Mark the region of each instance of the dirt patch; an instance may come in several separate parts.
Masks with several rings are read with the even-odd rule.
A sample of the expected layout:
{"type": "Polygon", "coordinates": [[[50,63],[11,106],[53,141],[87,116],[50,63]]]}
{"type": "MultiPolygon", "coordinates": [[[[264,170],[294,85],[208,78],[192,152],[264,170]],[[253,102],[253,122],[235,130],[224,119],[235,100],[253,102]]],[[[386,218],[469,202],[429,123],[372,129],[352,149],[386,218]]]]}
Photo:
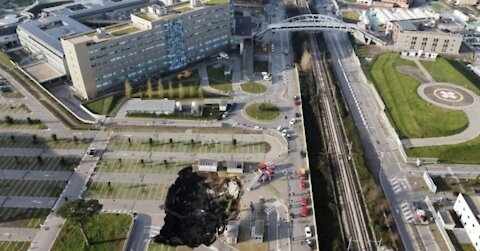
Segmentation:
{"type": "Polygon", "coordinates": [[[160,232],[154,239],[155,242],[162,243],[174,246],[185,245],[191,247],[197,247],[202,244],[209,245],[213,243],[216,239],[218,234],[222,233],[227,222],[238,215],[239,202],[241,189],[241,182],[235,177],[231,178],[227,177],[220,179],[216,173],[201,173],[193,172],[192,167],[188,167],[181,170],[177,179],[174,184],[170,187],[167,196],[165,206],[165,223],[160,232]]]}
{"type": "Polygon", "coordinates": [[[399,72],[402,73],[409,75],[414,78],[421,83],[424,83],[429,82],[429,81],[420,70],[414,67],[410,66],[399,66],[395,69],[399,72]]]}

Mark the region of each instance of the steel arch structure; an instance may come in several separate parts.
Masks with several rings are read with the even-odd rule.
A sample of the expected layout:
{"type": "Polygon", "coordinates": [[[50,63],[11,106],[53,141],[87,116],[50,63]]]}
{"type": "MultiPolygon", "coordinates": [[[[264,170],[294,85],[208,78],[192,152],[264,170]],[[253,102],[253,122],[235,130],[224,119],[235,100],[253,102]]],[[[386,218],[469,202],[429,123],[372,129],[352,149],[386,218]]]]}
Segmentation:
{"type": "Polygon", "coordinates": [[[373,34],[365,30],[358,27],[356,24],[346,23],[339,19],[330,16],[318,14],[303,14],[305,15],[300,15],[289,18],[277,23],[269,24],[266,29],[263,30],[256,35],[257,39],[263,37],[267,32],[288,31],[330,31],[328,30],[337,31],[342,31],[351,33],[360,41],[367,43],[373,42],[379,44],[386,44],[373,34]]]}

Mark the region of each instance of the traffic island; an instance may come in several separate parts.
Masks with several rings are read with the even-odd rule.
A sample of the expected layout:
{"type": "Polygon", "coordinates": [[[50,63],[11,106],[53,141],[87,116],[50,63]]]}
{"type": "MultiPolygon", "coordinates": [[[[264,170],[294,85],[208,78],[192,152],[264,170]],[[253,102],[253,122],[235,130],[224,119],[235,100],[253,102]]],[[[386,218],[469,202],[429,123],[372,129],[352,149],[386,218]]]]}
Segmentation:
{"type": "Polygon", "coordinates": [[[280,116],[280,111],[278,107],[271,103],[265,102],[263,103],[256,103],[248,105],[245,109],[245,113],[251,118],[262,121],[274,120],[280,116]]]}

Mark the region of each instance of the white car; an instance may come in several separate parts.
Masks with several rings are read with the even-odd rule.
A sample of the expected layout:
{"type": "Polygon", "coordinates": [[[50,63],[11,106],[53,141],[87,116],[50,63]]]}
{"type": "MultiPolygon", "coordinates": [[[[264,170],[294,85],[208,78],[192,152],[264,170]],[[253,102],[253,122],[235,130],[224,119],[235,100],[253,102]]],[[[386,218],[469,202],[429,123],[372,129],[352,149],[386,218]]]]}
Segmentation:
{"type": "Polygon", "coordinates": [[[283,134],[281,135],[285,137],[287,134],[287,132],[288,131],[284,130],[281,132],[283,134]]]}
{"type": "Polygon", "coordinates": [[[281,126],[279,126],[278,125],[277,130],[281,132],[283,129],[283,127],[281,126]]]}
{"type": "Polygon", "coordinates": [[[260,131],[264,129],[263,127],[257,125],[257,126],[254,127],[255,130],[259,130],[260,131]]]}
{"type": "Polygon", "coordinates": [[[296,119],[294,118],[291,119],[289,124],[292,125],[294,125],[296,123],[296,119]]]}
{"type": "Polygon", "coordinates": [[[310,227],[308,226],[306,226],[305,229],[304,228],[306,238],[311,238],[312,236],[312,232],[310,227]]]}

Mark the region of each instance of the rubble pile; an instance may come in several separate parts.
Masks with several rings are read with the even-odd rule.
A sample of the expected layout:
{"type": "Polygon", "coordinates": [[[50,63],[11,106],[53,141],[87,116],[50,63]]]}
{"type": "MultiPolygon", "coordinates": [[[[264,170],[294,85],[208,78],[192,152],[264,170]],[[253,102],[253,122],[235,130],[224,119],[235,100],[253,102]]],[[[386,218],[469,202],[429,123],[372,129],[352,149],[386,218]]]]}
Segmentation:
{"type": "Polygon", "coordinates": [[[186,245],[190,247],[196,247],[202,244],[209,245],[216,241],[217,234],[221,234],[227,222],[238,214],[239,202],[239,197],[241,193],[241,183],[235,178],[219,178],[216,173],[200,174],[192,171],[192,167],[187,167],[178,172],[179,176],[173,185],[169,188],[165,204],[165,223],[160,232],[154,239],[155,242],[162,243],[174,246],[181,245],[186,245]]]}

